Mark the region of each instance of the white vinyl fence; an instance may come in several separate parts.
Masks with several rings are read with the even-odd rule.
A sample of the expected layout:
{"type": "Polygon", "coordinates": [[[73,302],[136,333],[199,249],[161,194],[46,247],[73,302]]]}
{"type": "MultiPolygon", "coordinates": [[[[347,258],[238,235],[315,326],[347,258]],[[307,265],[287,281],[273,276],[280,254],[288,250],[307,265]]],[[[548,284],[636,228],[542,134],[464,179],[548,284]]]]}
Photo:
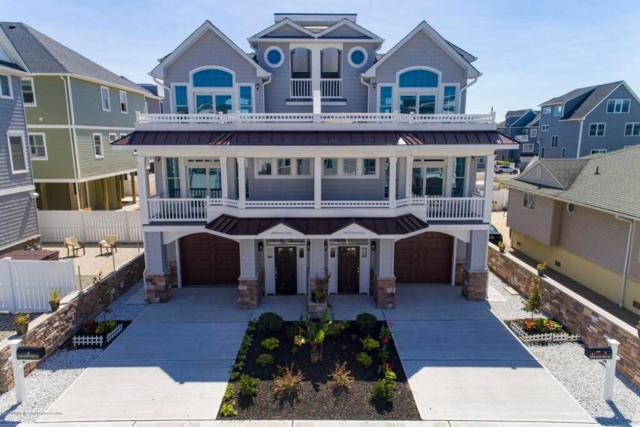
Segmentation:
{"type": "Polygon", "coordinates": [[[0,260],[0,310],[14,313],[21,312],[28,313],[45,312],[50,311],[49,298],[52,291],[57,290],[62,298],[75,289],[75,279],[73,261],[48,261],[14,260],[6,258],[0,260]]]}
{"type": "Polygon", "coordinates": [[[133,243],[142,242],[142,233],[140,216],[139,212],[117,211],[38,211],[38,223],[43,242],[53,242],[62,243],[65,237],[75,236],[82,242],[98,242],[108,235],[116,235],[119,242],[128,242],[133,243]]]}

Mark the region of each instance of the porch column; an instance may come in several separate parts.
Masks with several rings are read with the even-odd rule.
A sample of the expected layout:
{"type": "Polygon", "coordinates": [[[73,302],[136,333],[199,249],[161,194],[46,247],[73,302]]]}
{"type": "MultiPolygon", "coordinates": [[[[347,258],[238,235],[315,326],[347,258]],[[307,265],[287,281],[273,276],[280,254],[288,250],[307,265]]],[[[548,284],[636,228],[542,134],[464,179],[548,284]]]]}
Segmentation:
{"type": "Polygon", "coordinates": [[[467,299],[474,300],[485,300],[487,295],[488,272],[487,267],[488,239],[488,230],[472,230],[470,233],[470,239],[466,246],[466,254],[463,272],[463,294],[467,299]]]}
{"type": "Polygon", "coordinates": [[[163,232],[144,232],[143,236],[145,265],[144,281],[145,285],[145,298],[148,303],[163,303],[168,301],[171,297],[171,286],[168,271],[168,264],[166,246],[163,242],[163,232]]]}
{"type": "Polygon", "coordinates": [[[491,218],[493,195],[494,167],[495,155],[491,155],[486,158],[485,178],[484,193],[484,222],[489,223],[491,222],[491,218]]]}
{"type": "Polygon", "coordinates": [[[308,288],[307,293],[310,294],[320,289],[328,293],[328,281],[326,280],[327,274],[325,259],[324,239],[311,239],[309,242],[309,271],[308,288]]]}
{"type": "MultiPolygon", "coordinates": [[[[148,223],[147,203],[148,193],[146,175],[146,160],[144,156],[137,156],[137,172],[139,184],[140,192],[140,213],[143,223],[148,223]]],[[[135,201],[135,179],[132,172],[131,182],[132,190],[132,196],[135,201]]]]}
{"type": "Polygon", "coordinates": [[[245,157],[237,157],[238,177],[238,202],[239,208],[245,208],[246,200],[246,180],[245,173],[246,175],[245,157]]]}
{"type": "Polygon", "coordinates": [[[316,157],[313,159],[314,171],[314,209],[321,209],[322,191],[322,157],[316,157]]]}
{"type": "Polygon", "coordinates": [[[395,241],[392,239],[380,239],[378,252],[379,260],[378,274],[374,281],[372,289],[377,308],[394,308],[396,304],[396,279],[394,273],[394,257],[395,241]]]}
{"type": "Polygon", "coordinates": [[[227,163],[227,157],[220,157],[220,162],[221,184],[221,196],[224,202],[228,198],[228,186],[227,163]]]}
{"type": "Polygon", "coordinates": [[[317,47],[313,47],[311,50],[311,70],[312,84],[313,114],[321,114],[321,49],[317,47]]]}
{"type": "Polygon", "coordinates": [[[413,156],[406,156],[406,169],[405,174],[406,172],[405,191],[405,197],[410,200],[413,196],[412,192],[413,164],[413,156]]]}
{"type": "Polygon", "coordinates": [[[239,302],[240,309],[252,309],[257,308],[261,296],[263,291],[261,283],[257,273],[256,254],[256,249],[254,240],[250,239],[244,239],[239,241],[240,257],[240,276],[238,280],[239,302]]]}
{"type": "Polygon", "coordinates": [[[135,204],[136,202],[136,174],[132,172],[131,174],[130,172],[130,180],[132,200],[132,204],[135,204]]]}
{"type": "Polygon", "coordinates": [[[108,178],[104,178],[100,181],[102,189],[102,201],[103,209],[106,210],[110,210],[109,196],[108,185],[108,178]]]}
{"type": "Polygon", "coordinates": [[[396,206],[397,178],[397,157],[389,157],[389,192],[388,196],[389,200],[389,208],[395,208],[396,206]]]}

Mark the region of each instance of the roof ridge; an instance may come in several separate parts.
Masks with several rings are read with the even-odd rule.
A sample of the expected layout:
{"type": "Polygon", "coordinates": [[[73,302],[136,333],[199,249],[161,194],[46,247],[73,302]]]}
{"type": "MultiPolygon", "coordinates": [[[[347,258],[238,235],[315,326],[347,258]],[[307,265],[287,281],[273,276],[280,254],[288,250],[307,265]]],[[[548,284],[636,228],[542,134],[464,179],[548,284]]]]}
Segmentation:
{"type": "MultiPolygon", "coordinates": [[[[61,63],[58,59],[50,50],[45,44],[44,45],[34,32],[38,34],[48,38],[53,41],[65,47],[67,47],[51,38],[29,26],[28,24],[22,23],[25,28],[38,43],[51,57],[61,68],[67,72],[70,72],[66,66],[61,63]]],[[[73,50],[68,48],[66,49],[73,50]]]]}

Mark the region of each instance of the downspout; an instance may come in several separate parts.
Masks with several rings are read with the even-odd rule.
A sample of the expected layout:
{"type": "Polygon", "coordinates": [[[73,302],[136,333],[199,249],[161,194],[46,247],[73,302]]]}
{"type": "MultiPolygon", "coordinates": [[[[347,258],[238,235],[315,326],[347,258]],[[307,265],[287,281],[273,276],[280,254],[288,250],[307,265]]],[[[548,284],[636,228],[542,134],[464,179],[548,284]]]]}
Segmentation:
{"type": "Polygon", "coordinates": [[[624,307],[624,303],[627,284],[628,269],[629,261],[631,256],[632,240],[634,234],[635,226],[635,222],[632,220],[620,217],[618,214],[614,217],[618,220],[629,224],[629,228],[626,247],[624,264],[623,268],[622,277],[622,282],[620,298],[619,306],[622,308],[624,307]]]}
{"type": "Polygon", "coordinates": [[[70,80],[69,76],[60,76],[63,82],[65,90],[65,100],[67,111],[67,118],[69,126],[69,130],[72,152],[72,158],[74,166],[74,178],[76,182],[74,184],[76,188],[76,196],[78,207],[80,210],[79,187],[79,171],[77,147],[77,142],[76,144],[77,137],[75,133],[75,120],[71,95],[70,80]]]}
{"type": "Polygon", "coordinates": [[[266,112],[266,100],[265,87],[266,85],[271,83],[272,82],[272,78],[270,73],[269,76],[265,81],[264,80],[261,86],[263,91],[262,96],[263,112],[266,112]]]}
{"type": "Polygon", "coordinates": [[[581,120],[580,118],[580,123],[577,148],[576,158],[580,158],[582,137],[583,130],[584,118],[582,118],[581,120]]]}
{"type": "MultiPolygon", "coordinates": [[[[370,83],[367,83],[364,78],[363,74],[362,73],[360,77],[360,81],[363,85],[367,86],[367,110],[369,109],[370,105],[370,92],[372,88],[370,83]]],[[[377,110],[379,106],[375,106],[375,110],[377,110]]]]}
{"type": "Polygon", "coordinates": [[[460,112],[460,108],[462,96],[462,92],[467,90],[467,88],[473,85],[477,82],[478,78],[479,77],[474,77],[471,82],[466,84],[465,86],[460,89],[458,99],[457,111],[460,112]]]}

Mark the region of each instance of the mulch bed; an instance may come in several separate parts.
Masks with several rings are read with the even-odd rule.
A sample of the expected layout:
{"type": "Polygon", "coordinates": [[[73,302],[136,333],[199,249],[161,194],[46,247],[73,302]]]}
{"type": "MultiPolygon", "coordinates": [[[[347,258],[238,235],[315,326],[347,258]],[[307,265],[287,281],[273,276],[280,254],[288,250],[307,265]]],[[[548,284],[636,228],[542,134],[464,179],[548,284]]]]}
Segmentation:
{"type": "Polygon", "coordinates": [[[89,322],[78,330],[78,331],[60,347],[67,350],[74,350],[91,349],[100,348],[105,349],[118,338],[133,321],[127,320],[115,320],[116,324],[122,324],[122,331],[111,340],[107,343],[105,339],[103,346],[96,345],[92,345],[74,346],[73,341],[73,336],[80,335],[93,335],[95,334],[85,329],[96,326],[97,322],[89,322]]]}
{"type": "MultiPolygon", "coordinates": [[[[366,336],[359,331],[355,322],[349,322],[349,327],[337,336],[327,336],[323,344],[323,358],[321,363],[310,364],[310,345],[305,345],[296,354],[292,353],[292,339],[295,322],[284,322],[281,330],[278,334],[253,332],[253,341],[246,359],[246,365],[243,373],[261,379],[257,396],[249,400],[238,396],[237,403],[238,416],[232,419],[305,419],[328,420],[369,420],[382,419],[405,420],[420,420],[419,414],[393,341],[389,342],[389,362],[397,376],[396,393],[390,404],[374,404],[371,400],[371,389],[374,383],[381,378],[379,368],[381,363],[376,350],[368,352],[374,361],[370,368],[365,368],[355,363],[355,355],[363,351],[360,339],[366,336]],[[280,400],[275,395],[273,389],[273,376],[283,367],[293,366],[294,370],[301,370],[305,378],[295,399],[280,400]],[[328,380],[328,376],[338,362],[345,362],[354,379],[349,392],[336,393],[328,380]],[[277,350],[268,352],[261,347],[261,340],[273,336],[277,337],[281,343],[277,350]],[[256,358],[265,352],[274,355],[275,363],[267,368],[256,365],[256,358]]],[[[377,321],[376,331],[370,335],[377,339],[380,329],[386,322],[377,321]]],[[[217,419],[228,419],[219,414],[217,419]]],[[[239,390],[235,383],[235,391],[239,390]]]]}

